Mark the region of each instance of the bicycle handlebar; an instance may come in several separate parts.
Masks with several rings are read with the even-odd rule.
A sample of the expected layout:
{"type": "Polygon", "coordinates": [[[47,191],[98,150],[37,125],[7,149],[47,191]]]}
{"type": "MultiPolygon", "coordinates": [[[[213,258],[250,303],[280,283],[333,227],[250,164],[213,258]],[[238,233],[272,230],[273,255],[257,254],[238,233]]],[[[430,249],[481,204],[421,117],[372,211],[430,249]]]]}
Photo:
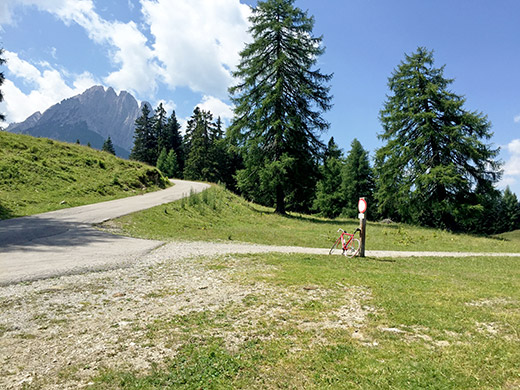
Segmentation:
{"type": "MultiPolygon", "coordinates": [[[[356,230],[351,234],[355,235],[358,231],[361,232],[361,229],[360,228],[356,228],[356,230]]],[[[346,233],[348,232],[345,231],[341,228],[340,227],[337,231],[337,232],[341,232],[339,231],[346,233]]]]}

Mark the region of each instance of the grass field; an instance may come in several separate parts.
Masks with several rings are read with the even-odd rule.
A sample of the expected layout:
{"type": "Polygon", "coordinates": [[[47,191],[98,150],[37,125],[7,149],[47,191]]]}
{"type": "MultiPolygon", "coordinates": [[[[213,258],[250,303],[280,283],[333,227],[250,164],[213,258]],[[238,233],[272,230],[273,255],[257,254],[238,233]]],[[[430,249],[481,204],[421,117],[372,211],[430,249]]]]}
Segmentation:
{"type": "MultiPolygon", "coordinates": [[[[154,389],[520,389],[520,259],[507,257],[347,259],[343,257],[287,254],[257,254],[228,256],[195,260],[209,272],[226,274],[248,293],[240,301],[217,309],[196,311],[188,315],[171,315],[147,325],[147,343],[165,342],[178,346],[176,353],[148,373],[108,368],[92,379],[94,388],[154,389]]],[[[238,241],[328,248],[336,234],[337,227],[354,230],[358,221],[344,219],[330,220],[300,215],[278,216],[270,209],[250,204],[217,186],[189,199],[124,217],[116,221],[123,231],[136,236],[162,239],[238,241]]],[[[509,252],[520,252],[520,232],[512,232],[492,238],[463,235],[403,225],[368,223],[368,249],[509,252]]]]}
{"type": "Polygon", "coordinates": [[[242,301],[214,310],[195,311],[187,315],[170,314],[147,325],[144,343],[178,345],[177,352],[149,373],[108,368],[91,380],[95,389],[388,389],[517,389],[520,385],[520,272],[518,258],[434,258],[383,260],[346,260],[342,257],[266,254],[233,256],[199,260],[209,272],[229,273],[236,283],[251,291],[242,301]]]}
{"type": "Polygon", "coordinates": [[[169,184],[156,169],[141,163],[119,159],[107,153],[98,151],[88,147],[0,131],[0,219],[17,217],[124,197],[163,188],[169,184]]]}
{"type": "MultiPolygon", "coordinates": [[[[154,239],[209,240],[238,241],[265,244],[313,247],[330,247],[338,235],[337,231],[340,227],[352,233],[359,224],[359,220],[341,219],[330,220],[311,216],[293,214],[282,216],[275,214],[272,209],[250,203],[218,186],[214,186],[209,190],[181,201],[157,207],[117,219],[115,223],[121,228],[123,233],[139,237],[154,239]]],[[[473,236],[399,224],[384,224],[367,222],[367,250],[448,251],[473,252],[520,252],[520,235],[514,232],[493,238],[473,236]]]]}

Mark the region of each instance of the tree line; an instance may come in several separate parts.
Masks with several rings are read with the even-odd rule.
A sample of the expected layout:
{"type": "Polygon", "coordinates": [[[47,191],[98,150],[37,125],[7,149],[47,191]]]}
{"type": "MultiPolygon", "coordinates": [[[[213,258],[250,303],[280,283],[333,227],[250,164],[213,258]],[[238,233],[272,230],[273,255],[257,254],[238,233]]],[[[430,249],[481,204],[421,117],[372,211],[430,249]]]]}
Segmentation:
{"type": "Polygon", "coordinates": [[[358,197],[364,196],[369,199],[371,219],[389,218],[396,221],[457,231],[492,233],[520,228],[520,206],[515,195],[508,188],[502,193],[494,187],[502,175],[501,164],[497,159],[499,150],[489,143],[492,133],[490,123],[485,115],[465,108],[465,99],[449,89],[454,80],[444,77],[444,67],[435,67],[433,52],[421,47],[405,57],[388,79],[389,94],[380,112],[382,131],[378,136],[385,144],[375,152],[375,159],[371,167],[368,154],[355,139],[346,158],[332,138],[326,146],[320,139],[329,126],[322,114],[331,108],[330,82],[332,75],[315,68],[324,50],[322,38],[313,36],[314,18],[295,6],[293,0],[267,0],[258,2],[250,17],[252,42],[246,45],[234,75],[238,83],[229,89],[234,108],[234,118],[225,133],[219,119],[213,120],[211,113],[196,108],[189,121],[185,136],[181,137],[174,113],[168,120],[160,104],[153,115],[143,109],[143,115],[136,122],[135,145],[131,157],[159,167],[170,175],[192,179],[222,182],[249,200],[275,207],[275,212],[283,214],[288,210],[318,213],[328,217],[355,216],[358,197]]]}

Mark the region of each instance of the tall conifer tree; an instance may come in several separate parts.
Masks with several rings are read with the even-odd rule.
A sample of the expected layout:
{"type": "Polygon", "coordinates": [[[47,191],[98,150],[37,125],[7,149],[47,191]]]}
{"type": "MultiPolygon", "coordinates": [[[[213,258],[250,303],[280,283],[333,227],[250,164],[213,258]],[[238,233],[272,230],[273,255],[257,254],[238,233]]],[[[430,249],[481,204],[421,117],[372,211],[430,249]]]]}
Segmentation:
{"type": "Polygon", "coordinates": [[[129,158],[139,161],[147,163],[153,166],[155,166],[158,155],[157,148],[157,139],[153,130],[153,120],[150,109],[147,104],[144,104],[142,108],[142,115],[136,119],[135,124],[136,124],[134,136],[134,145],[129,158]]]}
{"type": "Polygon", "coordinates": [[[494,191],[493,186],[501,175],[499,163],[495,160],[499,151],[484,142],[492,136],[490,121],[481,113],[467,111],[463,106],[466,100],[448,89],[453,80],[443,77],[444,67],[434,68],[433,52],[419,47],[416,52],[406,57],[393,73],[388,82],[392,95],[388,96],[380,115],[383,131],[379,137],[387,143],[377,151],[376,158],[377,199],[381,212],[387,216],[410,222],[451,229],[464,229],[465,220],[476,217],[484,209],[479,199],[494,191]]]}
{"type": "Polygon", "coordinates": [[[157,143],[156,160],[163,148],[167,150],[171,148],[169,144],[169,137],[167,125],[167,115],[166,111],[163,106],[162,101],[156,109],[154,114],[153,121],[153,130],[157,143]]]}
{"type": "Polygon", "coordinates": [[[196,180],[215,181],[215,177],[213,167],[213,163],[210,154],[212,142],[215,130],[215,126],[213,122],[211,113],[196,107],[192,116],[188,122],[185,138],[185,145],[187,152],[186,160],[184,170],[184,177],[187,179],[196,180]]]}
{"type": "Polygon", "coordinates": [[[231,135],[239,141],[244,151],[245,169],[238,174],[238,186],[248,197],[264,203],[275,203],[277,213],[285,213],[287,207],[294,209],[309,208],[317,176],[317,158],[323,147],[319,133],[330,126],[320,115],[330,108],[329,86],[324,85],[333,77],[313,68],[324,49],[321,44],[322,38],[313,36],[314,19],[293,5],[294,0],[269,0],[259,1],[250,18],[252,26],[250,30],[253,40],[241,53],[241,61],[234,76],[242,82],[230,89],[235,107],[231,135]]]}
{"type": "MultiPolygon", "coordinates": [[[[185,156],[183,144],[183,138],[180,132],[181,126],[177,119],[175,111],[174,110],[168,119],[166,126],[167,128],[167,150],[173,150],[175,154],[177,162],[176,163],[176,169],[182,171],[184,167],[185,156]]],[[[179,178],[179,171],[174,174],[179,178]]]]}

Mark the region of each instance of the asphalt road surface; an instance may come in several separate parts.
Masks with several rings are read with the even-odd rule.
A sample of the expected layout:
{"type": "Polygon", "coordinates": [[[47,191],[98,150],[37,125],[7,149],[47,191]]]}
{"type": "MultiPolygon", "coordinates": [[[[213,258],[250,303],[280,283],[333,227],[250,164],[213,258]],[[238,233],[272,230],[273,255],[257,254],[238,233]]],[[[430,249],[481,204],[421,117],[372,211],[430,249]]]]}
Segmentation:
{"type": "Polygon", "coordinates": [[[40,214],[31,216],[0,221],[0,286],[25,281],[29,281],[61,275],[106,269],[131,264],[144,254],[161,245],[160,241],[145,240],[113,235],[95,229],[92,225],[127,214],[177,200],[187,196],[193,192],[200,192],[210,186],[206,184],[186,181],[174,180],[174,186],[164,190],[137,196],[40,214]]]}

